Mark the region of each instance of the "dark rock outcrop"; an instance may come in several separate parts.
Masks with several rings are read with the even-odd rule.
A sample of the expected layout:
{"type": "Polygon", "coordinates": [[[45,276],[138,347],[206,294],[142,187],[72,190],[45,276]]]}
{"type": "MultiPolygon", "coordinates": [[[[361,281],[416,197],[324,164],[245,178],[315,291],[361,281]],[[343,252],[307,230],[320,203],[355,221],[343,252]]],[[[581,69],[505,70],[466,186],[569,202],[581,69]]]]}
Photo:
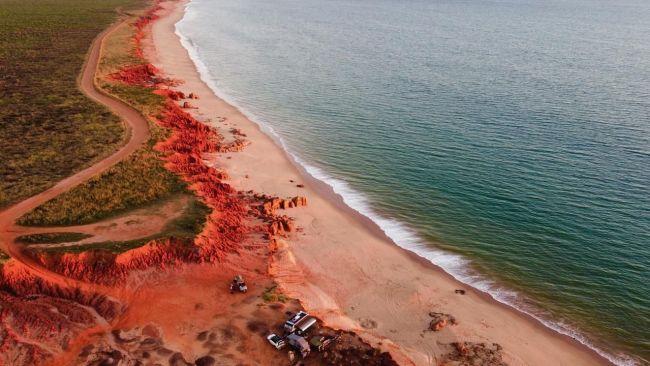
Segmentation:
{"type": "Polygon", "coordinates": [[[429,315],[432,319],[429,325],[429,330],[434,331],[439,331],[448,325],[455,325],[459,323],[456,320],[452,315],[436,312],[430,312],[429,315]]]}

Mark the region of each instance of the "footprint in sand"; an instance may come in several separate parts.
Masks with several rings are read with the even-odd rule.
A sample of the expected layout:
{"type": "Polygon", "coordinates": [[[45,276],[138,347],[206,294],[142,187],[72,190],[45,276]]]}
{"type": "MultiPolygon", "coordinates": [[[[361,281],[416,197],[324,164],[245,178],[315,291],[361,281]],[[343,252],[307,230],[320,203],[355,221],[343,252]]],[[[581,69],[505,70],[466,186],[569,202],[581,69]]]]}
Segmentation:
{"type": "Polygon", "coordinates": [[[371,319],[360,319],[360,324],[363,328],[368,329],[374,329],[377,327],[377,323],[375,320],[371,319]]]}

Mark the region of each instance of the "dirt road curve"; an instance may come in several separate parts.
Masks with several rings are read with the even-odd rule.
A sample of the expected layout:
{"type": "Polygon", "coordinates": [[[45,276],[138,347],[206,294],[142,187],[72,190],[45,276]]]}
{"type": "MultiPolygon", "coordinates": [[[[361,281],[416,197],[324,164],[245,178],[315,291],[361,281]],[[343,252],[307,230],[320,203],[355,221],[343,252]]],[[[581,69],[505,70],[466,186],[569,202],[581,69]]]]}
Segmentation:
{"type": "Polygon", "coordinates": [[[52,272],[36,263],[22,253],[20,246],[14,244],[15,231],[15,221],[29,211],[47,201],[71,189],[114,165],[139,148],[149,138],[149,128],[146,119],[137,111],[125,103],[101,92],[95,87],[94,78],[99,60],[104,38],[122,23],[120,22],[113,25],[98,35],[93,42],[90,50],[79,81],[80,88],[85,95],[107,107],[124,121],[127,127],[128,142],[113,154],[85,169],[71,176],[60,181],[56,185],[45,191],[24,200],[0,212],[0,246],[8,255],[24,264],[37,274],[61,285],[72,285],[79,286],[78,282],[52,272]]]}

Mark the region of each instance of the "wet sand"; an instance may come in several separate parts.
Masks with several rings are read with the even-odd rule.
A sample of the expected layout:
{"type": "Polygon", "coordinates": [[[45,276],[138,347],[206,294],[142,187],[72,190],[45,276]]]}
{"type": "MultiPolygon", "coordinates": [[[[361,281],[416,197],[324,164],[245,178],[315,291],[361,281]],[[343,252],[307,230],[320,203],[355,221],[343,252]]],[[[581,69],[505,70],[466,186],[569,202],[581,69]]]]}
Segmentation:
{"type": "Polygon", "coordinates": [[[299,230],[280,242],[279,247],[269,266],[270,273],[289,296],[299,299],[305,308],[325,321],[328,326],[356,331],[367,340],[390,352],[402,364],[435,365],[451,350],[450,343],[461,341],[498,343],[503,346],[504,358],[510,365],[590,365],[609,364],[604,358],[570,338],[554,332],[532,318],[494,300],[488,295],[460,283],[436,266],[392,243],[373,222],[350,209],[327,186],[309,177],[291,159],[281,147],[238,110],[216,96],[203,81],[175,32],[174,24],[183,17],[184,2],[163,2],[162,18],[153,23],[151,37],[147,43],[147,57],[169,77],[183,81],[178,90],[197,93],[201,99],[191,101],[197,108],[189,111],[198,119],[216,128],[226,137],[233,138],[230,129],[240,129],[251,143],[241,152],[222,154],[211,159],[211,164],[227,171],[231,178],[229,182],[237,189],[282,197],[307,196],[309,206],[285,212],[296,219],[299,230]],[[451,314],[459,321],[458,325],[450,325],[438,332],[427,331],[431,311],[451,314]],[[455,289],[465,289],[465,295],[455,293],[455,289]]]}

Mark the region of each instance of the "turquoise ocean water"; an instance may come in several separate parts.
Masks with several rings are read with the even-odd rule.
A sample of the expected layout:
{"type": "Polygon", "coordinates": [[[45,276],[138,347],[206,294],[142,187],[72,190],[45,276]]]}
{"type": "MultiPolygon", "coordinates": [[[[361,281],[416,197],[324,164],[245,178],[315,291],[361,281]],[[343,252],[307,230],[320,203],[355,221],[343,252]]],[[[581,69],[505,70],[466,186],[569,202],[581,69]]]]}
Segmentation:
{"type": "Polygon", "coordinates": [[[177,28],[209,86],[275,135],[311,174],[331,185],[354,208],[376,221],[397,243],[433,261],[458,278],[539,319],[556,330],[573,336],[619,364],[649,364],[650,352],[650,1],[542,0],[440,0],[276,0],[193,0],[177,28]]]}

